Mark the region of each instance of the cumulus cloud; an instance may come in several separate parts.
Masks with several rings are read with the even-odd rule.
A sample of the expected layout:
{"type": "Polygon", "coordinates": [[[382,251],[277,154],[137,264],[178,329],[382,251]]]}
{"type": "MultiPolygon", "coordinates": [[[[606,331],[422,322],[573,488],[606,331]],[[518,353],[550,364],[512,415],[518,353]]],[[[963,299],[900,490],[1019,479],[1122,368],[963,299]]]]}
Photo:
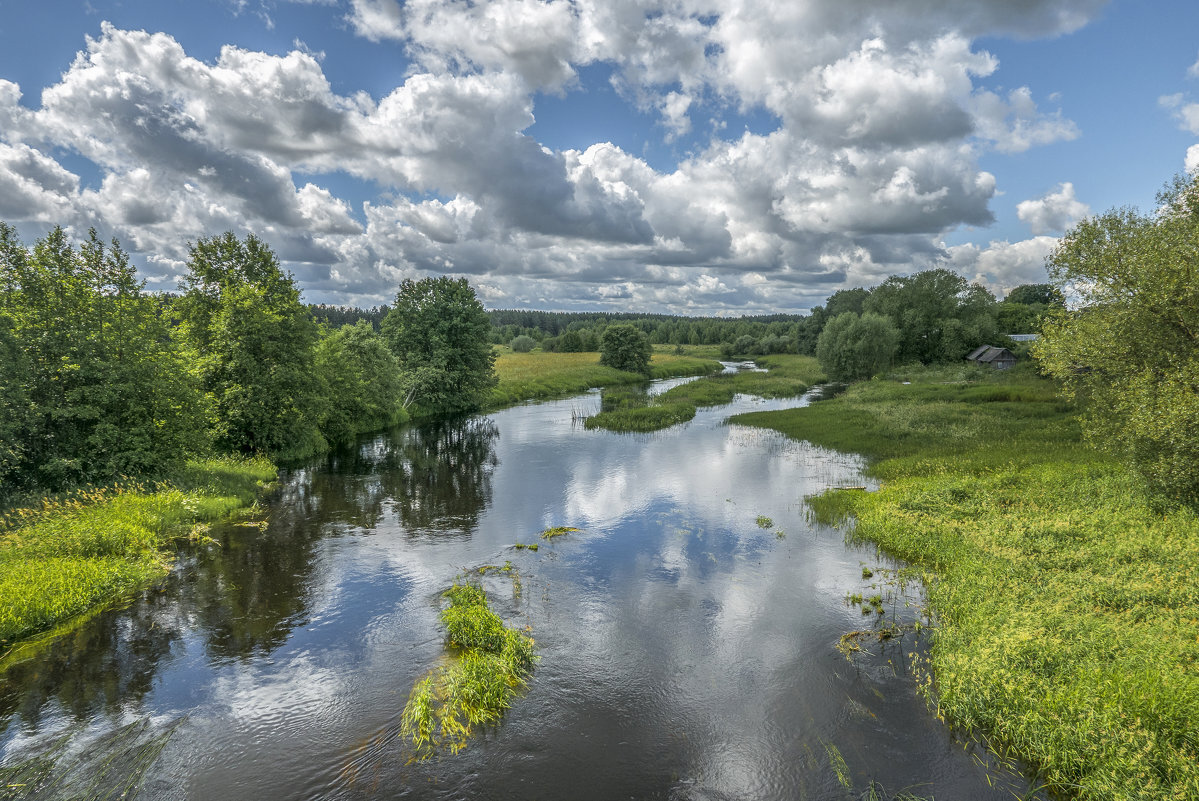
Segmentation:
{"type": "Polygon", "coordinates": [[[947,248],[948,263],[961,274],[984,286],[997,295],[1005,295],[1016,286],[1032,283],[1043,283],[1046,279],[1045,262],[1057,245],[1060,239],[1050,236],[1036,236],[1030,239],[1015,242],[1003,241],[991,241],[985,248],[970,244],[947,248]]]}
{"type": "MultiPolygon", "coordinates": [[[[493,304],[574,307],[681,308],[692,311],[804,309],[839,287],[950,260],[972,270],[1020,271],[1016,245],[948,255],[938,238],[958,225],[990,225],[997,178],[977,166],[986,151],[1014,152],[1079,135],[1059,111],[1039,109],[1028,86],[1000,95],[976,86],[1002,66],[974,42],[981,35],[1050,36],[1080,27],[1103,4],[1098,0],[1034,0],[1010,5],[981,0],[913,0],[903,5],[841,0],[777,3],[699,0],[350,0],[346,24],[361,37],[405,50],[409,70],[383,95],[334,92],[319,54],[304,44],[281,56],[226,45],[211,63],[190,56],[171,34],[121,30],[105,23],[33,110],[20,104],[20,87],[0,79],[0,214],[21,219],[87,220],[118,234],[154,270],[179,271],[189,239],[226,230],[265,235],[317,299],[370,303],[386,299],[404,276],[443,272],[472,276],[493,304]],[[578,90],[582,66],[608,64],[623,95],[644,112],[657,115],[663,141],[689,143],[676,164],[663,170],[609,142],[553,151],[532,136],[540,97],[578,90]],[[320,180],[338,172],[380,188],[378,196],[357,208],[320,180]],[[777,119],[775,130],[719,135],[721,115],[733,110],[777,119]],[[64,149],[93,162],[101,177],[86,187],[54,157],[64,149]]],[[[1067,184],[1019,212],[1036,233],[1049,232],[1081,206],[1067,184]]]]}
{"type": "Polygon", "coordinates": [[[1023,201],[1017,205],[1017,214],[1020,220],[1028,224],[1034,235],[1061,233],[1076,222],[1090,213],[1090,207],[1076,198],[1073,184],[1068,181],[1059,185],[1057,191],[1036,199],[1023,201]]]}

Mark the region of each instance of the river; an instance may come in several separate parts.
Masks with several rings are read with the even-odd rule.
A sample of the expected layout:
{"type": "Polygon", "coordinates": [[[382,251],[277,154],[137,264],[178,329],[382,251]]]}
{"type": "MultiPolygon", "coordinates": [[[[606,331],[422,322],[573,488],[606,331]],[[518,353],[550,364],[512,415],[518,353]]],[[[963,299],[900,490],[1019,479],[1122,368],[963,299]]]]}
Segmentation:
{"type": "Polygon", "coordinates": [[[859,459],[724,421],[730,414],[807,403],[739,397],[729,406],[701,410],[691,423],[649,435],[586,431],[575,418],[599,410],[598,392],[563,400],[525,405],[452,423],[400,429],[305,468],[287,472],[259,519],[212,528],[215,543],[184,553],[167,581],[124,607],[100,614],[0,676],[0,754],[11,764],[63,735],[59,759],[80,764],[61,781],[64,788],[142,758],[140,799],[286,799],[840,799],[908,793],[941,799],[1009,799],[1029,785],[951,735],[916,693],[909,654],[923,647],[912,632],[882,643],[868,637],[851,662],[836,647],[844,633],[890,622],[903,626],[919,619],[920,590],[886,585],[891,561],[806,518],[803,497],[832,486],[865,484],[859,459]],[[411,686],[446,657],[439,594],[458,578],[509,560],[520,580],[494,573],[483,579],[494,609],[514,626],[529,626],[541,658],[527,686],[499,725],[482,731],[463,752],[418,762],[396,732],[411,686]],[[852,593],[884,595],[884,616],[845,600],[852,593]],[[547,543],[538,533],[555,525],[582,529],[547,543]],[[512,549],[518,543],[541,543],[538,551],[512,549]],[[129,732],[119,743],[105,733],[129,732]]]}

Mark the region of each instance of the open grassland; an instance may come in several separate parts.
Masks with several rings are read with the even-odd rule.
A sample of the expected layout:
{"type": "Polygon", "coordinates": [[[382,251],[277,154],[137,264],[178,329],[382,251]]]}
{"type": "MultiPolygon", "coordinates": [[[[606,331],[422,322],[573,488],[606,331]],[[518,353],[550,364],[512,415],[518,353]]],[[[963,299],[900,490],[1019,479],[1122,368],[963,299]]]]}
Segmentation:
{"type": "Polygon", "coordinates": [[[61,499],[43,501],[39,507],[10,510],[0,518],[0,653],[7,649],[15,640],[51,628],[96,606],[120,598],[165,574],[171,562],[165,550],[176,538],[202,533],[202,523],[219,519],[253,502],[262,485],[275,479],[276,467],[265,459],[222,458],[189,462],[172,481],[150,488],[138,485],[81,491],[61,499]]]}
{"type": "Polygon", "coordinates": [[[736,394],[749,394],[770,398],[799,396],[815,383],[823,381],[824,377],[816,360],[810,357],[794,355],[759,356],[756,363],[767,368],[767,372],[749,371],[709,376],[673,388],[652,399],[639,398],[631,393],[615,393],[605,398],[603,410],[585,421],[586,428],[603,428],[616,431],[654,431],[693,419],[698,407],[721,405],[731,402],[736,394]]]}
{"type": "Polygon", "coordinates": [[[986,735],[993,746],[1027,762],[1053,794],[1080,799],[1199,799],[1199,520],[1191,510],[1155,511],[1123,464],[1082,444],[1075,412],[1058,399],[1053,385],[1024,372],[994,374],[952,369],[911,373],[909,386],[892,379],[857,384],[841,397],[802,409],[741,415],[736,422],[768,427],[827,447],[860,452],[872,458],[870,472],[886,481],[878,493],[836,491],[808,500],[815,515],[827,522],[854,519],[854,535],[922,568],[937,625],[924,681],[939,715],[958,728],[986,735]]]}
{"type": "MultiPolygon", "coordinates": [[[[498,347],[495,368],[500,383],[492,390],[489,408],[498,408],[531,399],[560,397],[596,387],[645,382],[646,376],[599,365],[599,353],[557,353],[536,351],[525,353],[516,353],[505,347],[498,347]]],[[[650,365],[652,378],[708,374],[721,368],[715,359],[676,354],[662,350],[654,352],[650,365]]]]}

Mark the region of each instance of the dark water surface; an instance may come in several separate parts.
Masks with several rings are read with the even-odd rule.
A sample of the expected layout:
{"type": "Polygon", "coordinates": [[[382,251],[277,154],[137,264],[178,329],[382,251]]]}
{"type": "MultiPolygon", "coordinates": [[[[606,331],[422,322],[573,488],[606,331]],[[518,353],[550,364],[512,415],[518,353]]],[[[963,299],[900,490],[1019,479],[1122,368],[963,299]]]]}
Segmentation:
{"type": "MultiPolygon", "coordinates": [[[[862,483],[859,460],[762,431],[723,424],[729,413],[796,404],[743,398],[721,409],[702,410],[690,424],[649,436],[583,430],[571,416],[599,408],[597,393],[428,428],[410,428],[364,443],[358,451],[291,474],[269,504],[263,527],[229,525],[212,530],[219,543],[184,556],[168,582],[121,610],[104,613],[0,677],[0,747],[9,762],[74,725],[83,740],[148,717],[151,731],[177,725],[147,777],[140,798],[189,799],[742,799],[856,799],[871,786],[943,799],[1008,799],[1028,787],[954,740],[916,694],[909,664],[914,634],[848,660],[835,649],[841,635],[877,620],[845,602],[847,593],[895,595],[861,569],[893,566],[871,549],[846,545],[841,533],[806,522],[802,498],[830,486],[862,483]],[[507,576],[484,579],[494,608],[513,625],[530,626],[541,658],[529,685],[499,726],[481,733],[462,753],[417,763],[396,735],[409,689],[445,656],[438,595],[464,573],[509,559],[520,574],[519,592],[507,576]],[[530,552],[511,549],[560,524],[584,529],[530,552]],[[755,523],[759,514],[774,520],[767,530],[755,523]]],[[[887,604],[886,620],[915,621],[918,597],[887,604]]]]}

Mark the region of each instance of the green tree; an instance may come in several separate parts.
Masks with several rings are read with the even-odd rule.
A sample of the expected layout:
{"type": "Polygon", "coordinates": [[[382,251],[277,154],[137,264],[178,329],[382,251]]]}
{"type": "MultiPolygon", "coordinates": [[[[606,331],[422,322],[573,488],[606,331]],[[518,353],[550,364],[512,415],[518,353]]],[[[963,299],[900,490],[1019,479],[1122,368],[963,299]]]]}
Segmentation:
{"type": "Polygon", "coordinates": [[[382,335],[399,361],[406,385],[404,406],[415,403],[423,412],[437,414],[458,413],[478,408],[497,381],[493,367],[495,355],[489,340],[491,324],[486,312],[466,280],[442,276],[414,281],[410,279],[402,282],[394,306],[382,323],[382,335]]]}
{"type": "Polygon", "coordinates": [[[362,319],[353,325],[347,325],[323,337],[316,348],[316,366],[328,394],[328,411],[321,430],[325,437],[333,445],[351,445],[358,435],[381,430],[401,422],[406,416],[401,406],[402,380],[398,361],[368,320],[362,319]]]}
{"type": "Polygon", "coordinates": [[[526,353],[531,351],[536,347],[537,343],[533,338],[526,335],[518,335],[511,340],[510,347],[514,352],[526,353]]]}
{"type": "Polygon", "coordinates": [[[231,232],[200,240],[190,247],[187,275],[180,286],[184,293],[175,305],[185,340],[195,355],[195,362],[204,390],[212,396],[215,409],[214,438],[219,446],[233,451],[259,452],[286,459],[313,455],[327,447],[319,429],[325,413],[325,394],[315,367],[317,328],[290,275],[283,272],[270,248],[251,234],[242,241],[231,232]]]}
{"type": "Polygon", "coordinates": [[[649,374],[649,364],[652,353],[652,349],[648,336],[631,324],[620,324],[607,327],[601,337],[600,363],[621,370],[649,374]]]}
{"type": "Polygon", "coordinates": [[[1064,298],[1060,290],[1048,283],[1028,284],[1017,286],[1008,293],[1003,302],[1013,304],[1036,305],[1064,307],[1065,303],[1064,298]]]}
{"type": "Polygon", "coordinates": [[[956,361],[962,358],[972,349],[993,339],[996,332],[994,313],[995,299],[986,289],[946,269],[934,269],[907,276],[893,276],[871,291],[863,304],[864,311],[888,316],[900,333],[898,361],[919,361],[925,364],[956,361]]]}
{"type": "Polygon", "coordinates": [[[865,379],[877,374],[891,365],[898,349],[900,336],[892,321],[884,316],[868,312],[859,315],[853,312],[844,312],[828,321],[818,339],[816,347],[816,356],[825,372],[835,380],[848,381],[865,379]]]}
{"type": "Polygon", "coordinates": [[[1178,178],[1159,195],[1159,211],[1147,215],[1125,207],[1083,221],[1067,232],[1046,265],[1052,282],[1078,306],[1074,312],[1059,308],[1046,323],[1034,350],[1047,371],[1062,380],[1067,394],[1086,402],[1085,426],[1091,440],[1127,454],[1148,483],[1165,499],[1199,507],[1199,266],[1199,177],[1178,178]]]}

